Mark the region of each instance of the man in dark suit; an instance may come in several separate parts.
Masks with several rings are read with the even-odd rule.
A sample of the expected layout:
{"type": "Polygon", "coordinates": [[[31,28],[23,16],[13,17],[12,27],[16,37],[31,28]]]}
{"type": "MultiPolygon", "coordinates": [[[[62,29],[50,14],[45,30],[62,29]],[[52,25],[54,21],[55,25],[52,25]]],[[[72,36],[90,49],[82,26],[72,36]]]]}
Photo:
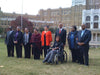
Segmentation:
{"type": "Polygon", "coordinates": [[[14,32],[11,27],[9,27],[9,31],[7,32],[5,42],[7,46],[7,49],[8,57],[14,57],[14,47],[13,38],[13,34],[14,32]]]}
{"type": "Polygon", "coordinates": [[[63,29],[63,24],[60,23],[59,26],[59,30],[58,28],[55,34],[55,39],[56,37],[56,36],[60,36],[61,40],[61,41],[65,46],[66,42],[66,30],[63,29]]]}
{"type": "Polygon", "coordinates": [[[28,28],[25,28],[25,32],[23,36],[23,42],[24,48],[25,58],[30,58],[31,52],[31,46],[29,45],[31,45],[30,41],[31,39],[31,35],[33,35],[29,32],[28,28]]]}
{"type": "Polygon", "coordinates": [[[89,56],[88,58],[89,54],[88,56],[89,48],[89,43],[91,39],[91,31],[90,31],[86,29],[86,25],[84,23],[82,26],[82,30],[78,32],[78,43],[80,51],[80,64],[85,64],[87,67],[89,64],[89,56]]]}
{"type": "Polygon", "coordinates": [[[14,34],[14,43],[16,47],[16,52],[17,58],[22,58],[22,47],[23,39],[23,35],[21,31],[21,29],[18,25],[17,30],[14,34]]]}

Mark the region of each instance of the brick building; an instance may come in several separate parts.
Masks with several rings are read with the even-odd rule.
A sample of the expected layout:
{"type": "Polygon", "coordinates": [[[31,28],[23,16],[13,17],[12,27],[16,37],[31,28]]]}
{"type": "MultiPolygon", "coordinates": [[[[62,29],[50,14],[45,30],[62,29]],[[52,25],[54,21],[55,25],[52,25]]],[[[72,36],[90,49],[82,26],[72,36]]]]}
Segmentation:
{"type": "Polygon", "coordinates": [[[46,21],[54,21],[54,27],[57,27],[59,23],[59,22],[63,23],[63,24],[66,28],[69,33],[69,30],[70,26],[75,25],[79,28],[77,29],[79,29],[82,23],[82,10],[85,9],[86,9],[86,0],[72,0],[72,6],[68,8],[61,8],[61,7],[57,9],[49,9],[45,10],[41,9],[39,12],[39,14],[41,18],[41,20],[46,21]]]}
{"type": "Polygon", "coordinates": [[[0,10],[0,26],[4,28],[6,28],[11,24],[9,23],[17,18],[17,17],[22,15],[25,19],[26,18],[33,23],[34,26],[42,27],[41,26],[43,27],[44,25],[48,25],[52,26],[54,22],[52,21],[45,21],[41,20],[40,15],[33,15],[25,14],[21,15],[23,14],[11,13],[6,13],[1,11],[1,7],[0,10]]]}

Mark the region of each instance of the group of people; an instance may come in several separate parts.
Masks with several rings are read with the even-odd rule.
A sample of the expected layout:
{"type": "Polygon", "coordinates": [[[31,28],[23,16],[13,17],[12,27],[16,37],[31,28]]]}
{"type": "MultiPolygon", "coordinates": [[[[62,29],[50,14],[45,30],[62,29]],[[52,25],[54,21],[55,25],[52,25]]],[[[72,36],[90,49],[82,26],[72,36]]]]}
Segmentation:
{"type": "Polygon", "coordinates": [[[42,54],[42,51],[44,51],[44,55],[45,59],[44,58],[43,63],[47,62],[48,63],[52,63],[52,61],[51,61],[53,58],[54,54],[56,54],[58,49],[61,48],[59,49],[64,49],[64,48],[66,44],[66,39],[68,39],[69,49],[71,50],[72,56],[72,62],[77,62],[81,64],[84,64],[88,66],[89,64],[89,59],[88,55],[89,49],[89,42],[91,39],[91,31],[90,31],[86,29],[86,25],[82,25],[82,29],[81,31],[77,31],[77,30],[76,26],[72,26],[71,33],[70,31],[67,38],[66,35],[67,37],[66,33],[67,34],[65,29],[63,29],[63,24],[60,23],[58,28],[55,33],[54,44],[51,51],[49,53],[48,50],[50,47],[52,40],[52,34],[50,30],[49,32],[49,26],[45,26],[44,29],[44,31],[40,34],[37,28],[35,28],[33,33],[29,32],[29,29],[27,28],[24,29],[24,33],[21,32],[21,30],[20,26],[17,26],[16,31],[13,31],[12,27],[9,27],[9,31],[7,32],[5,42],[7,46],[7,49],[8,57],[14,57],[14,45],[16,49],[16,54],[17,58],[22,58],[22,45],[24,48],[24,57],[27,58],[31,58],[31,54],[34,55],[34,59],[40,59],[40,55],[42,54]],[[31,51],[32,48],[32,53],[31,51]]]}
{"type": "Polygon", "coordinates": [[[90,31],[86,29],[86,25],[84,23],[81,28],[83,29],[79,31],[78,32],[76,26],[73,26],[70,33],[68,35],[68,39],[69,49],[71,50],[72,56],[72,62],[76,62],[81,64],[85,64],[87,67],[89,64],[89,54],[88,56],[89,50],[89,43],[91,39],[91,31],[90,31]]]}

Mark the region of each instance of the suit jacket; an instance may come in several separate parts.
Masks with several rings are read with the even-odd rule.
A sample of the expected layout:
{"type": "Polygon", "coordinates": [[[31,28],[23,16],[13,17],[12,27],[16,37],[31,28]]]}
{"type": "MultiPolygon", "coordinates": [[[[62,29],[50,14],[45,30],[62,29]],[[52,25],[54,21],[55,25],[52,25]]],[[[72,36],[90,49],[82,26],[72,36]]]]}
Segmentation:
{"type": "Polygon", "coordinates": [[[17,31],[16,32],[15,30],[14,35],[13,41],[17,41],[18,43],[16,44],[22,44],[23,42],[23,33],[20,31],[18,31],[18,33],[17,38],[16,35],[17,31]],[[15,38],[16,36],[16,39],[15,38]]]}
{"type": "MultiPolygon", "coordinates": [[[[77,44],[76,40],[78,31],[75,31],[74,34],[74,49],[77,49],[77,44]]],[[[68,42],[70,51],[71,49],[71,42],[70,38],[71,36],[71,32],[69,32],[68,37],[68,42]]]]}
{"type": "MultiPolygon", "coordinates": [[[[61,42],[56,42],[55,40],[53,47],[51,48],[54,48],[59,47],[61,51],[63,48],[63,43],[61,42]]],[[[57,50],[58,50],[58,49],[57,48],[57,50]]]]}
{"type": "Polygon", "coordinates": [[[14,31],[11,32],[11,34],[9,30],[6,35],[5,42],[7,45],[14,45],[13,41],[13,37],[14,31]]]}
{"type": "Polygon", "coordinates": [[[61,41],[65,46],[66,42],[66,30],[62,29],[61,33],[59,34],[59,30],[58,28],[55,34],[55,39],[57,35],[58,36],[59,35],[60,36],[61,40],[61,41]]]}
{"type": "Polygon", "coordinates": [[[83,42],[85,44],[82,46],[78,46],[81,47],[89,48],[89,43],[91,39],[91,31],[90,31],[86,29],[82,37],[81,36],[82,30],[78,32],[78,42],[83,42]]]}
{"type": "MultiPolygon", "coordinates": [[[[30,42],[32,34],[29,32],[29,33],[28,43],[26,44],[30,44],[30,42]]],[[[23,45],[25,45],[25,32],[23,35],[23,45]]]]}

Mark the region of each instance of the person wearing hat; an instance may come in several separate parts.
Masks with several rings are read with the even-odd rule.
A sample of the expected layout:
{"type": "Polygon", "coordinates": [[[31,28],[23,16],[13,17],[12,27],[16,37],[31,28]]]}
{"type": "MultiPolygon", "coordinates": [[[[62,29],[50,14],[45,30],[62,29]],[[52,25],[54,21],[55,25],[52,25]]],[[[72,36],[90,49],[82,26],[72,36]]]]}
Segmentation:
{"type": "Polygon", "coordinates": [[[8,57],[14,57],[14,47],[13,38],[14,30],[13,32],[12,27],[9,27],[8,32],[6,34],[5,44],[7,45],[7,51],[8,57]]]}
{"type": "Polygon", "coordinates": [[[45,26],[44,28],[44,32],[43,30],[41,37],[42,46],[44,50],[44,57],[46,57],[47,51],[49,49],[52,39],[52,34],[50,30],[49,32],[49,26],[45,26]]]}
{"type": "Polygon", "coordinates": [[[71,31],[70,33],[69,31],[68,37],[68,41],[69,49],[71,50],[72,58],[72,62],[79,62],[79,51],[77,47],[77,41],[76,43],[77,35],[78,32],[76,26],[72,26],[71,31]]]}

